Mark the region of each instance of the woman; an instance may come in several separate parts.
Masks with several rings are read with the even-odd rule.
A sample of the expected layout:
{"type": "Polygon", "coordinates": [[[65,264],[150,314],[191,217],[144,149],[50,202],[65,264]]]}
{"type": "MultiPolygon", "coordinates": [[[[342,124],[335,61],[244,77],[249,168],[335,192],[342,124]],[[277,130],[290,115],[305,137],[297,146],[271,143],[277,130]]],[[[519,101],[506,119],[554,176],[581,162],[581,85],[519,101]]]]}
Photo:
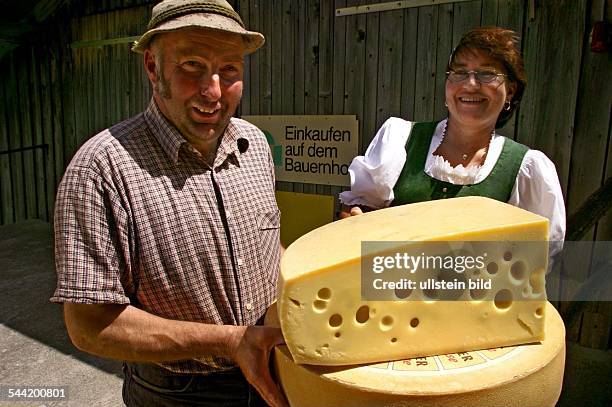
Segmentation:
{"type": "Polygon", "coordinates": [[[429,200],[472,195],[485,196],[506,202],[546,217],[550,220],[550,235],[551,245],[551,256],[561,248],[565,233],[565,211],[562,192],[554,165],[543,153],[515,142],[496,133],[495,129],[501,127],[509,120],[520,103],[526,84],[523,60],[516,46],[517,38],[513,31],[495,27],[484,27],[471,30],[464,35],[449,58],[445,88],[445,103],[449,112],[448,118],[437,123],[415,123],[391,117],[382,126],[363,156],[356,157],[350,166],[351,190],[339,194],[344,207],[340,217],[357,215],[366,210],[429,200]]]}

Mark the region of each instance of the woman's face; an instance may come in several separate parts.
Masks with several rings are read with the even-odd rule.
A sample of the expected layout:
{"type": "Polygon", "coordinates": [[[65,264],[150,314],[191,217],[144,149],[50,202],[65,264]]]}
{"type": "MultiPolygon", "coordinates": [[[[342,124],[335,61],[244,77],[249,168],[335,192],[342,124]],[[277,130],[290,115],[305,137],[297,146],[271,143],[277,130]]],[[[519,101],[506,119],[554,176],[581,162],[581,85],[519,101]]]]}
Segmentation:
{"type": "MultiPolygon", "coordinates": [[[[481,128],[493,129],[500,113],[506,104],[506,100],[510,101],[515,90],[516,86],[508,81],[507,77],[499,76],[490,83],[479,82],[474,74],[469,74],[466,80],[454,82],[447,78],[445,92],[446,101],[451,119],[456,125],[469,126],[476,129],[481,128]]],[[[455,57],[451,70],[460,73],[472,71],[507,74],[502,63],[485,52],[477,49],[461,50],[455,57]]]]}

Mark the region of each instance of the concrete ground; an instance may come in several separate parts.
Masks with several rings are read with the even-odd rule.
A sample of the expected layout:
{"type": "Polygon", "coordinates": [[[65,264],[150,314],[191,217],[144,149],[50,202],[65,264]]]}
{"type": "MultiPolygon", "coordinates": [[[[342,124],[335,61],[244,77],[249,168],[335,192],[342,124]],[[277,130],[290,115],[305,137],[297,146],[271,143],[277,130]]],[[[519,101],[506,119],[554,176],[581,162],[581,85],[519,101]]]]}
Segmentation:
{"type": "Polygon", "coordinates": [[[28,386],[32,387],[51,386],[67,386],[67,401],[25,401],[15,402],[0,398],[0,406],[122,406],[121,392],[122,378],[120,363],[95,357],[79,351],[71,344],[64,327],[61,306],[48,302],[56,284],[54,270],[52,233],[50,224],[38,220],[0,227],[0,292],[3,296],[0,311],[0,385],[6,395],[6,387],[28,386]]]}
{"type": "MultiPolygon", "coordinates": [[[[0,309],[0,389],[6,392],[6,387],[27,386],[33,387],[50,386],[68,386],[68,401],[26,402],[15,402],[0,398],[0,406],[122,406],[121,393],[122,378],[120,363],[94,357],[79,351],[72,346],[64,328],[61,307],[48,301],[55,286],[52,233],[50,224],[38,221],[30,221],[14,225],[0,226],[0,291],[3,300],[0,309]]],[[[612,353],[585,348],[577,345],[568,344],[564,385],[558,407],[590,406],[612,406],[612,353]]]]}

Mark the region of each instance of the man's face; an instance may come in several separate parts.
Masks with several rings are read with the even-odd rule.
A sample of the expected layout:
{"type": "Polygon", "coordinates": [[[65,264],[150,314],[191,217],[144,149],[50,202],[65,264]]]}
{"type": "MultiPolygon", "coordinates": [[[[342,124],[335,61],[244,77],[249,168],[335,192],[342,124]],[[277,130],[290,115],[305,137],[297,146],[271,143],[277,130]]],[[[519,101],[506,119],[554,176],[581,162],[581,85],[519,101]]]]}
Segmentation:
{"type": "Polygon", "coordinates": [[[154,90],[154,98],[165,117],[174,124],[185,138],[198,150],[207,155],[215,153],[220,138],[240,102],[242,92],[244,44],[240,36],[222,33],[200,28],[188,28],[157,35],[150,50],[145,51],[145,67],[154,90]]]}

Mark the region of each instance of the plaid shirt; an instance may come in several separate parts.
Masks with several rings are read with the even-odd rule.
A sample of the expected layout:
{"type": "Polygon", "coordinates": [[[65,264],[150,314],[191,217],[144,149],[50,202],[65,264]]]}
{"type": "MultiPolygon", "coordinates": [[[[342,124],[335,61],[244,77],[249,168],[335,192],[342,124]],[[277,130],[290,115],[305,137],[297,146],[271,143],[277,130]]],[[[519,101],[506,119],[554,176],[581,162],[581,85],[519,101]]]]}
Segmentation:
{"type": "MultiPolygon", "coordinates": [[[[131,304],[161,317],[214,324],[253,325],[263,316],[274,297],[279,264],[279,237],[280,215],[274,195],[274,170],[267,142],[260,130],[246,121],[233,118],[224,132],[212,170],[202,159],[200,155],[162,114],[152,100],[146,112],[103,131],[86,142],[71,161],[59,187],[54,221],[56,262],[58,281],[52,302],[131,304]]],[[[178,373],[202,373],[231,367],[232,363],[224,358],[209,358],[163,363],[164,367],[178,373]]]]}

